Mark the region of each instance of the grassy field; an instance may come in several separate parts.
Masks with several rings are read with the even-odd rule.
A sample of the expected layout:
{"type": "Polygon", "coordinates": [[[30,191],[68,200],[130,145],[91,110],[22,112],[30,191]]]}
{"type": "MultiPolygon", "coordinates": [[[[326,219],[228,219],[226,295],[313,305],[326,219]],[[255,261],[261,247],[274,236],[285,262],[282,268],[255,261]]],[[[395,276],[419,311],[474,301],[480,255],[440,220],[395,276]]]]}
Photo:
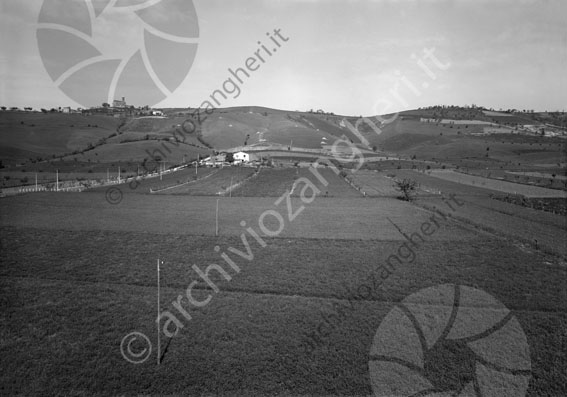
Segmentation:
{"type": "MultiPolygon", "coordinates": [[[[363,195],[353,188],[340,176],[328,168],[319,168],[317,172],[325,181],[326,185],[318,179],[316,175],[307,168],[292,167],[278,169],[262,168],[258,176],[252,180],[248,181],[233,192],[233,196],[260,197],[274,197],[278,198],[288,190],[293,197],[299,197],[307,184],[314,187],[318,190],[317,195],[327,198],[335,197],[339,198],[360,197],[363,195]]],[[[304,194],[308,196],[312,194],[309,186],[304,194]]]]}
{"type": "Polygon", "coordinates": [[[392,178],[387,177],[385,173],[378,173],[377,171],[365,170],[360,170],[350,176],[354,184],[360,187],[361,191],[365,192],[368,197],[398,197],[401,193],[394,188],[394,182],[392,178]]]}
{"type": "MultiPolygon", "coordinates": [[[[248,261],[230,252],[228,247],[242,248],[240,219],[258,230],[257,220],[264,210],[274,208],[274,198],[226,198],[221,200],[221,235],[215,238],[210,222],[214,216],[214,197],[130,195],[119,206],[110,206],[99,192],[75,194],[41,194],[2,199],[0,267],[2,356],[2,395],[27,394],[136,395],[140,394],[305,395],[371,395],[368,367],[369,351],[378,325],[395,304],[413,292],[443,283],[459,283],[487,291],[514,312],[527,336],[531,354],[532,374],[528,395],[560,395],[564,393],[566,357],[558,348],[565,339],[565,265],[552,256],[523,248],[448,217],[442,221],[439,231],[415,248],[415,260],[404,260],[390,277],[367,298],[353,300],[352,291],[362,285],[371,286],[377,265],[386,263],[405,241],[398,228],[408,234],[419,229],[432,213],[396,199],[356,199],[318,198],[275,238],[265,237],[265,248],[248,236],[254,258],[248,261]],[[195,279],[195,298],[213,297],[210,303],[201,309],[191,308],[191,321],[180,317],[184,327],[169,344],[160,367],[155,366],[155,351],[145,364],[131,365],[120,355],[120,340],[133,329],[148,334],[155,348],[155,259],[163,258],[161,310],[173,310],[172,302],[195,279]],[[315,350],[305,349],[308,337],[338,305],[349,308],[315,350]],[[230,272],[231,280],[211,278],[220,291],[215,294],[191,268],[193,264],[203,269],[211,263],[221,263],[230,272]],[[241,272],[230,271],[213,248],[217,245],[238,263],[241,272]]],[[[296,209],[302,202],[292,199],[296,209]]],[[[466,209],[460,206],[455,216],[466,209]]]]}
{"type": "Polygon", "coordinates": [[[454,194],[467,204],[455,216],[470,224],[476,224],[480,228],[496,234],[518,240],[520,244],[531,248],[538,247],[567,259],[567,245],[564,240],[567,227],[564,216],[502,202],[489,197],[495,192],[478,186],[465,185],[430,176],[425,173],[406,170],[397,170],[392,172],[399,178],[410,178],[419,182],[422,193],[417,194],[417,204],[430,208],[440,208],[444,206],[440,195],[446,196],[454,194]]]}
{"type": "MultiPolygon", "coordinates": [[[[361,198],[362,193],[349,184],[347,182],[340,174],[338,176],[332,169],[325,167],[317,169],[318,174],[326,181],[327,185],[318,179],[309,168],[301,168],[299,174],[300,177],[308,179],[321,192],[320,195],[325,197],[334,198],[334,197],[339,198],[361,198]]],[[[303,186],[299,185],[294,191],[294,196],[300,196],[303,186]]]]}
{"type": "MultiPolygon", "coordinates": [[[[196,181],[193,168],[128,184],[106,186],[77,193],[36,193],[0,198],[0,395],[134,396],[139,395],[224,395],[229,396],[372,395],[376,343],[399,342],[409,358],[425,349],[422,375],[430,380],[439,396],[478,377],[481,366],[529,379],[528,396],[567,396],[567,253],[565,217],[491,198],[495,191],[429,175],[427,171],[455,163],[478,170],[535,171],[557,170],[564,147],[553,141],[519,138],[474,137],[466,134],[481,126],[444,126],[418,122],[420,114],[413,112],[414,119],[400,118],[372,141],[399,150],[402,160],[388,152],[389,160],[369,162],[359,171],[344,170],[351,184],[328,168],[318,168],[326,186],[307,168],[289,166],[317,155],[289,153],[281,162],[290,167],[253,169],[245,167],[199,168],[196,181]],[[502,321],[465,346],[438,343],[427,348],[425,337],[450,311],[454,330],[467,313],[473,313],[472,329],[495,317],[495,306],[488,300],[457,295],[452,303],[443,299],[418,301],[434,313],[416,333],[419,345],[413,345],[401,320],[395,323],[390,342],[375,335],[397,309],[409,295],[449,283],[483,290],[506,307],[525,335],[528,348],[520,352],[531,370],[503,361],[507,354],[517,353],[522,334],[502,334],[502,321]],[[178,335],[170,340],[162,331],[162,364],[156,366],[156,261],[162,259],[160,311],[175,314],[178,335]],[[147,335],[153,348],[148,360],[138,365],[126,361],[120,351],[123,338],[134,330],[147,335]],[[414,202],[401,201],[392,186],[394,178],[412,178],[420,184],[414,202]],[[120,192],[118,201],[109,200],[109,191],[120,192]],[[297,182],[306,177],[316,190],[297,182]],[[150,189],[170,188],[151,195],[150,189]]],[[[252,144],[262,139],[310,145],[323,136],[340,137],[342,117],[250,107],[216,110],[203,126],[205,140],[219,147],[252,144]]],[[[124,167],[124,173],[135,173],[138,160],[160,140],[120,143],[119,139],[136,139],[145,134],[164,135],[184,118],[179,115],[154,122],[144,118],[127,124],[108,143],[78,157],[93,156],[85,160],[27,164],[7,170],[13,179],[43,169],[45,175],[57,169],[104,176],[105,167],[124,167]]],[[[179,160],[206,149],[180,144],[165,161],[179,160]]],[[[484,395],[504,395],[495,382],[484,395]]],[[[412,378],[398,376],[399,386],[412,386],[412,378]]],[[[417,366],[401,359],[396,364],[415,371],[417,366]]],[[[459,116],[470,117],[481,111],[471,109],[459,116]]],[[[90,137],[77,133],[76,143],[90,137]]],[[[132,345],[139,352],[144,346],[138,341],[132,345]]],[[[419,327],[415,315],[410,326],[419,327]]]]}
{"type": "Polygon", "coordinates": [[[313,115],[307,116],[291,112],[275,111],[271,109],[247,108],[249,109],[233,109],[229,111],[216,111],[203,122],[203,138],[214,147],[224,149],[244,145],[244,141],[249,145],[265,142],[285,145],[289,145],[293,142],[293,146],[304,148],[317,149],[321,147],[322,137],[333,141],[337,136],[343,136],[337,132],[349,135],[348,129],[338,127],[334,124],[321,119],[313,115]]]}
{"type": "Polygon", "coordinates": [[[467,185],[479,185],[485,188],[506,193],[520,194],[529,197],[560,197],[567,198],[567,192],[559,190],[545,188],[510,182],[460,173],[449,170],[432,170],[427,173],[435,177],[467,185]]]}
{"type": "Polygon", "coordinates": [[[298,174],[299,170],[295,168],[285,168],[279,169],[265,168],[261,168],[257,177],[250,181],[241,185],[232,192],[232,196],[261,197],[279,197],[284,193],[291,190],[295,180],[299,177],[298,174]]]}
{"type": "Polygon", "coordinates": [[[252,176],[255,172],[255,168],[245,167],[225,167],[220,169],[209,177],[204,178],[195,182],[159,192],[159,194],[178,195],[193,195],[212,196],[226,193],[227,189],[241,183],[246,179],[252,176]]]}
{"type": "Polygon", "coordinates": [[[46,155],[67,153],[77,149],[84,149],[89,143],[93,143],[115,132],[121,120],[106,116],[84,116],[80,114],[74,114],[27,112],[0,112],[0,153],[0,157],[6,163],[26,160],[30,157],[34,158],[38,156],[45,157],[46,155]]]}

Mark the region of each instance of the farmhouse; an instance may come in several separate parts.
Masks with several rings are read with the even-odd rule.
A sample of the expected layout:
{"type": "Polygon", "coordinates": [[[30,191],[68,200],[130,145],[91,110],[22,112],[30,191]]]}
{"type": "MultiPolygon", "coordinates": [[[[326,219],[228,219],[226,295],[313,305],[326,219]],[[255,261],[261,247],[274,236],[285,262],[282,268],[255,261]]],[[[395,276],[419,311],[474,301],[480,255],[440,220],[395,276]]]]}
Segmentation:
{"type": "Polygon", "coordinates": [[[250,156],[249,154],[245,152],[240,151],[233,154],[233,156],[234,162],[249,162],[250,160],[250,156]]]}

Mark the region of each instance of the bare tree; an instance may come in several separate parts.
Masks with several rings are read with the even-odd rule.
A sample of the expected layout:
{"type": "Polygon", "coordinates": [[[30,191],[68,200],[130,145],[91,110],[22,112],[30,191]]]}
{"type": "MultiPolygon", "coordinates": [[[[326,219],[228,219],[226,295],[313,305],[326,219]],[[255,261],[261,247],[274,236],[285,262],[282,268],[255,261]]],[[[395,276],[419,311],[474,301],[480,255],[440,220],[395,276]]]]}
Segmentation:
{"type": "Polygon", "coordinates": [[[402,193],[401,198],[406,201],[412,201],[413,197],[418,186],[418,183],[414,180],[407,178],[400,180],[396,180],[394,184],[394,188],[402,193]]]}

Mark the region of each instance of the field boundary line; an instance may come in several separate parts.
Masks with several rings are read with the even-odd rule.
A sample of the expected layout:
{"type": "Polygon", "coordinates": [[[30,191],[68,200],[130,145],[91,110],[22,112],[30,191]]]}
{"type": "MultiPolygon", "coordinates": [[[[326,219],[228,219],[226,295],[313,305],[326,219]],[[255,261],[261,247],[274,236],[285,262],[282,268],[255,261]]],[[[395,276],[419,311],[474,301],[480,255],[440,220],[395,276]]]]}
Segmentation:
{"type": "Polygon", "coordinates": [[[163,188],[162,189],[154,190],[150,187],[150,192],[151,194],[156,193],[158,193],[166,190],[175,188],[186,185],[191,183],[195,183],[203,180],[213,175],[214,175],[220,171],[220,169],[217,170],[201,178],[199,178],[195,180],[188,181],[181,184],[176,185],[163,188]]]}
{"type": "MultiPolygon", "coordinates": [[[[479,231],[493,236],[497,238],[508,242],[512,244],[515,243],[525,245],[529,249],[531,253],[538,253],[538,250],[533,250],[533,241],[516,235],[506,233],[488,225],[475,222],[472,220],[463,216],[459,216],[451,215],[451,219],[465,228],[475,228],[474,232],[479,233],[479,231]]],[[[539,253],[553,256],[556,258],[563,260],[567,260],[567,253],[563,253],[557,249],[557,251],[543,240],[539,241],[539,253]]],[[[437,208],[433,209],[428,206],[428,204],[415,204],[425,210],[433,212],[437,210],[437,208]]],[[[502,215],[513,216],[507,214],[494,211],[502,215]]],[[[528,221],[525,219],[520,217],[524,221],[528,221]]],[[[466,203],[470,205],[472,203],[468,202],[466,203]]],[[[484,207],[478,206],[480,208],[484,207]]]]}
{"type": "MultiPolygon", "coordinates": [[[[270,291],[263,292],[254,290],[234,289],[223,289],[223,292],[235,294],[252,295],[257,295],[288,298],[339,302],[357,302],[365,304],[374,304],[378,303],[382,304],[395,305],[401,303],[397,300],[387,299],[366,299],[338,298],[335,293],[311,295],[298,293],[292,294],[284,292],[270,291]]],[[[42,281],[47,281],[73,283],[87,285],[93,285],[126,286],[135,287],[156,289],[156,286],[152,284],[139,284],[112,282],[61,279],[55,278],[47,278],[32,276],[0,276],[0,279],[12,279],[42,281]]],[[[552,309],[540,308],[532,310],[512,307],[508,306],[511,311],[518,312],[559,313],[563,313],[567,314],[567,310],[552,309]]],[[[163,285],[161,287],[162,291],[167,290],[172,290],[177,291],[182,285],[175,284],[167,286],[163,285]]],[[[196,285],[192,289],[203,291],[214,291],[210,288],[196,285]]],[[[491,309],[494,307],[488,306],[464,306],[466,307],[485,308],[491,309]]],[[[430,305],[433,306],[444,306],[442,305],[430,305]]]]}
{"type": "Polygon", "coordinates": [[[256,177],[260,174],[261,170],[261,168],[257,169],[252,175],[248,177],[243,180],[232,185],[222,191],[217,192],[216,196],[224,196],[227,194],[240,187],[247,182],[252,179],[256,177]]]}

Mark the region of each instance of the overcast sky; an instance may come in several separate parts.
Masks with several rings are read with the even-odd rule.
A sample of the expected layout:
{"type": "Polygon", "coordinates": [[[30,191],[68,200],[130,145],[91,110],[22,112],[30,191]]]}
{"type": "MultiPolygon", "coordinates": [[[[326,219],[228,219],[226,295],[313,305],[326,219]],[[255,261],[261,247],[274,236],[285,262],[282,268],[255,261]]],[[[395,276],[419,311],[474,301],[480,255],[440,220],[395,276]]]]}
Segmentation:
{"type": "MultiPolygon", "coordinates": [[[[193,65],[180,86],[172,93],[166,92],[156,107],[193,107],[201,104],[230,77],[229,68],[245,67],[245,61],[259,49],[258,40],[271,50],[276,46],[265,33],[280,29],[279,50],[268,57],[264,52],[265,62],[239,84],[239,97],[233,93],[221,102],[221,106],[257,105],[290,110],[322,109],[340,114],[369,115],[438,104],[476,104],[488,107],[545,110],[567,110],[567,0],[536,1],[509,0],[495,1],[430,1],[238,0],[196,0],[194,4],[199,24],[198,46],[193,65]]],[[[43,0],[0,0],[0,106],[39,107],[80,106],[55,84],[41,59],[36,31],[43,0]]],[[[153,5],[157,0],[92,0],[98,9],[109,2],[100,15],[93,19],[92,38],[80,33],[108,59],[127,58],[143,45],[144,22],[128,8],[120,9],[119,5],[153,5]]],[[[166,57],[173,71],[179,63],[175,57],[166,57]]],[[[126,101],[136,105],[137,94],[131,94],[126,101]]],[[[174,7],[177,0],[162,0],[174,7]]],[[[74,8],[70,6],[61,12],[73,13],[74,8]]],[[[119,99],[124,92],[115,92],[113,96],[119,99]]],[[[88,0],[65,0],[67,4],[88,0]]],[[[84,81],[86,90],[90,82],[84,81]]]]}

